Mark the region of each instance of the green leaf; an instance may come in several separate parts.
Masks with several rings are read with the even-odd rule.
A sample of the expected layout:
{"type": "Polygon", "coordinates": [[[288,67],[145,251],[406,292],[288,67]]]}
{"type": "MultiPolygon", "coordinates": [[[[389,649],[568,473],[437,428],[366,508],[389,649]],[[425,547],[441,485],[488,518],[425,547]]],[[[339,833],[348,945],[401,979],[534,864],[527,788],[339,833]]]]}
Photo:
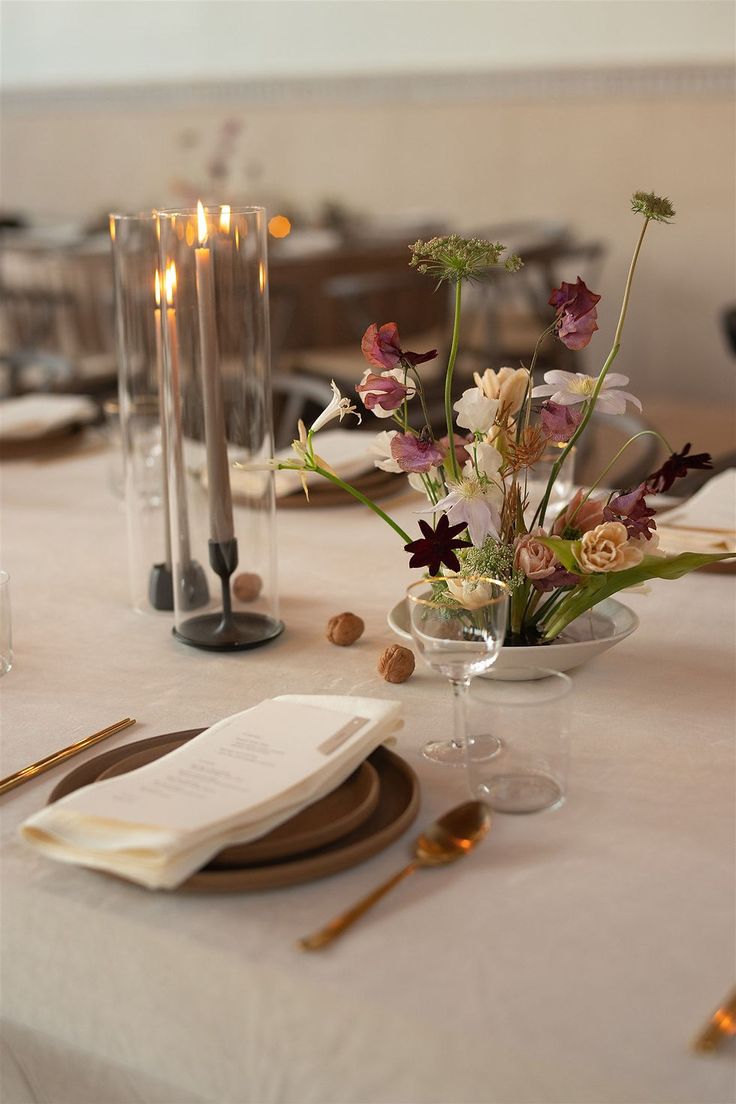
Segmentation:
{"type": "Polygon", "coordinates": [[[572,541],[552,536],[540,537],[536,538],[541,544],[547,547],[554,552],[556,557],[566,570],[576,573],[580,573],[580,568],[577,561],[576,556],[580,546],[580,541],[572,541]]]}
{"type": "MultiPolygon", "coordinates": [[[[692,571],[709,564],[735,557],[735,553],[707,554],[687,552],[674,556],[666,557],[645,556],[640,565],[621,571],[589,576],[584,583],[571,592],[569,598],[555,610],[545,632],[545,639],[553,639],[570,623],[586,611],[622,589],[635,586],[654,578],[677,579],[692,571]]],[[[557,538],[544,538],[545,544],[557,538]]],[[[567,545],[576,542],[560,542],[567,545]]]]}

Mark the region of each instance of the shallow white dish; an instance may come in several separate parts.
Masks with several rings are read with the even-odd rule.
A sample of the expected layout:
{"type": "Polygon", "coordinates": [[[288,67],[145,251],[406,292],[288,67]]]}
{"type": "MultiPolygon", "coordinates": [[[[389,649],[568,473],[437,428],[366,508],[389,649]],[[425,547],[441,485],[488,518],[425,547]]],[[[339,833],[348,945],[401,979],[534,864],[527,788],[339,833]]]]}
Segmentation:
{"type": "MultiPolygon", "coordinates": [[[[559,672],[571,670],[598,656],[629,636],[639,626],[639,618],[633,611],[613,598],[609,598],[572,623],[553,644],[538,646],[503,648],[492,669],[481,677],[504,680],[527,681],[535,676],[524,672],[534,668],[542,668],[559,672]]],[[[399,638],[412,642],[407,602],[405,598],[392,608],[387,617],[389,626],[399,638]]]]}

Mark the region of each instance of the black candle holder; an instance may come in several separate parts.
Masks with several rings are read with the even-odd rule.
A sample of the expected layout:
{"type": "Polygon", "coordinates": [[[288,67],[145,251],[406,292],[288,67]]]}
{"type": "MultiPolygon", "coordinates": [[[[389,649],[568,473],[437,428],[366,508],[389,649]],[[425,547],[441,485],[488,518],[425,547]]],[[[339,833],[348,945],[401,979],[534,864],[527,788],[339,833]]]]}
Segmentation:
{"type": "MultiPolygon", "coordinates": [[[[187,567],[183,568],[180,585],[180,600],[183,608],[190,609],[199,608],[209,602],[209,589],[205,573],[200,564],[191,560],[187,567]]],[[[166,563],[156,563],[151,569],[149,580],[149,602],[154,609],[162,611],[171,611],[175,610],[173,573],[170,565],[166,563]]]]}
{"type": "Polygon", "coordinates": [[[284,628],[283,622],[265,614],[251,611],[233,611],[230,580],[238,564],[238,541],[234,538],[224,542],[208,541],[210,567],[220,579],[221,587],[222,609],[201,614],[183,621],[172,630],[174,636],[183,643],[208,650],[244,650],[261,646],[280,635],[284,628]]]}

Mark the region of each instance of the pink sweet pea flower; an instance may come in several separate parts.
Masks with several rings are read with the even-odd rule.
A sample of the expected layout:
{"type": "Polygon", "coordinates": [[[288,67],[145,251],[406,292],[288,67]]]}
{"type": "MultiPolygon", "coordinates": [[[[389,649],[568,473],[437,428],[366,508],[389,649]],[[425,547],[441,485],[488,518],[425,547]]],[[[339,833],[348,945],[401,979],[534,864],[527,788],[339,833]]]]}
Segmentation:
{"type": "Polygon", "coordinates": [[[446,452],[427,434],[423,431],[420,436],[398,433],[392,438],[390,447],[392,456],[403,472],[423,473],[443,462],[446,452]]]}
{"type": "Polygon", "coordinates": [[[578,427],[582,419],[583,413],[582,409],[578,409],[549,400],[542,405],[540,412],[540,420],[545,435],[552,441],[560,443],[569,441],[578,427]]]}
{"type": "Polygon", "coordinates": [[[393,411],[399,408],[406,399],[410,399],[416,394],[416,386],[412,380],[408,379],[404,382],[405,372],[401,367],[378,375],[367,370],[356,390],[360,395],[366,408],[379,417],[390,417],[393,411]]]}
{"type": "Polygon", "coordinates": [[[576,285],[562,281],[560,288],[553,290],[548,302],[557,309],[558,335],[561,341],[571,350],[580,350],[588,345],[594,332],[598,329],[596,304],[602,298],[588,289],[582,279],[578,275],[576,285]]]}
{"type": "Polygon", "coordinates": [[[385,370],[395,369],[402,361],[409,365],[414,366],[436,358],[437,350],[432,350],[421,354],[402,350],[400,346],[398,328],[396,322],[390,322],[379,327],[374,322],[366,329],[361,342],[361,349],[366,360],[375,367],[385,370]]]}

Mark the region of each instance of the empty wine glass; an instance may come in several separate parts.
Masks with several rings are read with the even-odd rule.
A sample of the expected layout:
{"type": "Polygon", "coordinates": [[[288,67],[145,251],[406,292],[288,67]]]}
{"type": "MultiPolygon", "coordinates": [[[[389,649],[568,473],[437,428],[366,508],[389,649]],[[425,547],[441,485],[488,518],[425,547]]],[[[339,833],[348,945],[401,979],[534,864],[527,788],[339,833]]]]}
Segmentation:
{"type": "MultiPolygon", "coordinates": [[[[454,734],[452,739],[431,741],[421,751],[426,758],[445,765],[463,766],[465,762],[467,695],[471,679],[492,667],[502,646],[506,630],[509,590],[503,582],[484,576],[439,576],[425,579],[408,586],[407,596],[412,634],[423,660],[431,667],[447,677],[452,686],[454,703],[454,734]]],[[[484,752],[490,757],[500,749],[500,742],[493,736],[487,736],[484,752]]]]}

